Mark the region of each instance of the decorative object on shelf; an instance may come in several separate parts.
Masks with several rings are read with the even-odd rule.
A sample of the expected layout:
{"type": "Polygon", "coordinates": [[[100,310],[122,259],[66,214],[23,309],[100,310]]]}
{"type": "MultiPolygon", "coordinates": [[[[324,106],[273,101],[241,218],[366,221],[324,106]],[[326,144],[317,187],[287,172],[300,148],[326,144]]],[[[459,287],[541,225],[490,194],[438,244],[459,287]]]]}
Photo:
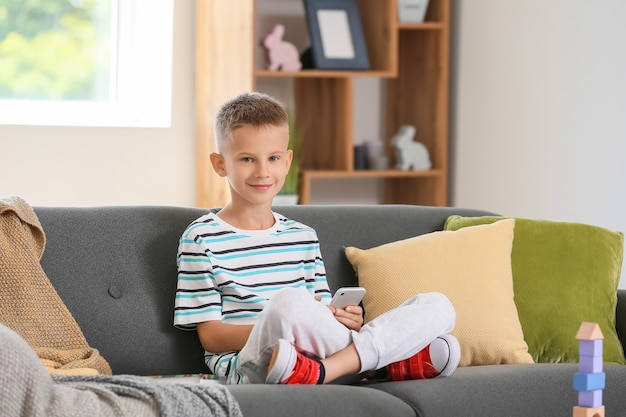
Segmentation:
{"type": "Polygon", "coordinates": [[[276,24],[273,28],[264,38],[262,44],[265,48],[267,61],[268,62],[267,69],[271,70],[298,71],[303,67],[299,57],[299,53],[296,47],[291,43],[283,40],[285,29],[284,25],[280,24],[276,24]]]}
{"type": "Polygon", "coordinates": [[[390,144],[395,148],[396,162],[396,169],[403,170],[426,170],[431,168],[432,164],[430,160],[428,149],[421,143],[413,140],[416,130],[414,126],[408,125],[403,125],[392,139],[390,144]]]}
{"type": "Polygon", "coordinates": [[[373,170],[386,170],[388,167],[388,161],[387,157],[384,153],[384,149],[383,144],[380,140],[370,140],[367,142],[368,162],[368,169],[373,170]]]}
{"type": "Polygon", "coordinates": [[[401,22],[423,22],[425,17],[429,2],[429,0],[398,0],[398,20],[401,22]]]}
{"type": "Polygon", "coordinates": [[[370,68],[368,55],[363,32],[357,0],[304,0],[305,11],[311,46],[302,56],[304,68],[354,70],[366,70],[370,68]]]}
{"type": "Polygon", "coordinates": [[[366,144],[359,144],[354,146],[354,170],[364,170],[368,169],[368,149],[366,144]]]}

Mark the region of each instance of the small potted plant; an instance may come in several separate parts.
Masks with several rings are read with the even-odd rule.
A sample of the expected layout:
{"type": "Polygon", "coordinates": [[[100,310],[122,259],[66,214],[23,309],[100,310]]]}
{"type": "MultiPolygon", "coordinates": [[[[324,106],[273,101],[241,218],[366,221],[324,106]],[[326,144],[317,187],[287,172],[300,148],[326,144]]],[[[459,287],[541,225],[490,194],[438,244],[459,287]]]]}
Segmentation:
{"type": "Polygon", "coordinates": [[[298,190],[300,170],[302,133],[296,126],[295,118],[291,112],[289,115],[289,143],[288,148],[292,150],[293,153],[293,157],[290,169],[286,177],[284,185],[278,194],[274,199],[274,205],[294,205],[298,203],[298,190]]]}

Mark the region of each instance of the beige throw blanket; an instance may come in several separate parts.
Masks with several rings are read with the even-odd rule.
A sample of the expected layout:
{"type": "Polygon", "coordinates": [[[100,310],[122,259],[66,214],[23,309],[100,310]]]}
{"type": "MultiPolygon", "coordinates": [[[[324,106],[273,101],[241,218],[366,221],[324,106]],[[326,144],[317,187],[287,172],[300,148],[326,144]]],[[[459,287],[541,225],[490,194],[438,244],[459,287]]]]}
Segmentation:
{"type": "Polygon", "coordinates": [[[46,367],[59,371],[70,370],[78,371],[85,368],[95,369],[98,373],[111,374],[110,366],[97,350],[90,347],[78,325],[50,282],[39,263],[45,247],[45,234],[35,213],[28,203],[18,197],[0,198],[0,323],[6,325],[24,338],[36,352],[46,367]]]}

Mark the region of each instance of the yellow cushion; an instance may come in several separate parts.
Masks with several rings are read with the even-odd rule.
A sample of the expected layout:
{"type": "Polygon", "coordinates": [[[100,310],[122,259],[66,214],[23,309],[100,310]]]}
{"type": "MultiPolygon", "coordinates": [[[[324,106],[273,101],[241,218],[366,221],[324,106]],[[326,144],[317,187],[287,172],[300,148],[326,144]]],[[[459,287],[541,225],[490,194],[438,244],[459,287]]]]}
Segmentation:
{"type": "Polygon", "coordinates": [[[366,250],[350,247],[345,250],[346,256],[356,271],[360,285],[367,289],[363,302],[366,322],[395,307],[417,293],[430,292],[441,292],[449,298],[456,309],[457,317],[456,326],[452,334],[459,339],[462,351],[460,366],[511,363],[533,363],[524,338],[513,296],[511,264],[511,253],[515,220],[507,219],[488,225],[475,226],[452,232],[448,231],[436,232],[386,244],[366,250]]]}

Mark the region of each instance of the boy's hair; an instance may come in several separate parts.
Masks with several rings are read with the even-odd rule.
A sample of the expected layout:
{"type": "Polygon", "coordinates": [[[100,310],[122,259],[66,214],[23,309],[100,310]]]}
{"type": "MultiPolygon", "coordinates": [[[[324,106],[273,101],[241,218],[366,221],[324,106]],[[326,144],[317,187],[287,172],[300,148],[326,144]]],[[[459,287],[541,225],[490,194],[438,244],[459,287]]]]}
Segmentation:
{"type": "Polygon", "coordinates": [[[285,126],[288,130],[288,116],[286,111],[281,103],[267,94],[256,92],[242,94],[229,101],[222,106],[217,115],[215,126],[216,143],[218,152],[222,152],[228,145],[232,138],[232,133],[237,129],[249,125],[257,127],[264,126],[285,126]]]}

